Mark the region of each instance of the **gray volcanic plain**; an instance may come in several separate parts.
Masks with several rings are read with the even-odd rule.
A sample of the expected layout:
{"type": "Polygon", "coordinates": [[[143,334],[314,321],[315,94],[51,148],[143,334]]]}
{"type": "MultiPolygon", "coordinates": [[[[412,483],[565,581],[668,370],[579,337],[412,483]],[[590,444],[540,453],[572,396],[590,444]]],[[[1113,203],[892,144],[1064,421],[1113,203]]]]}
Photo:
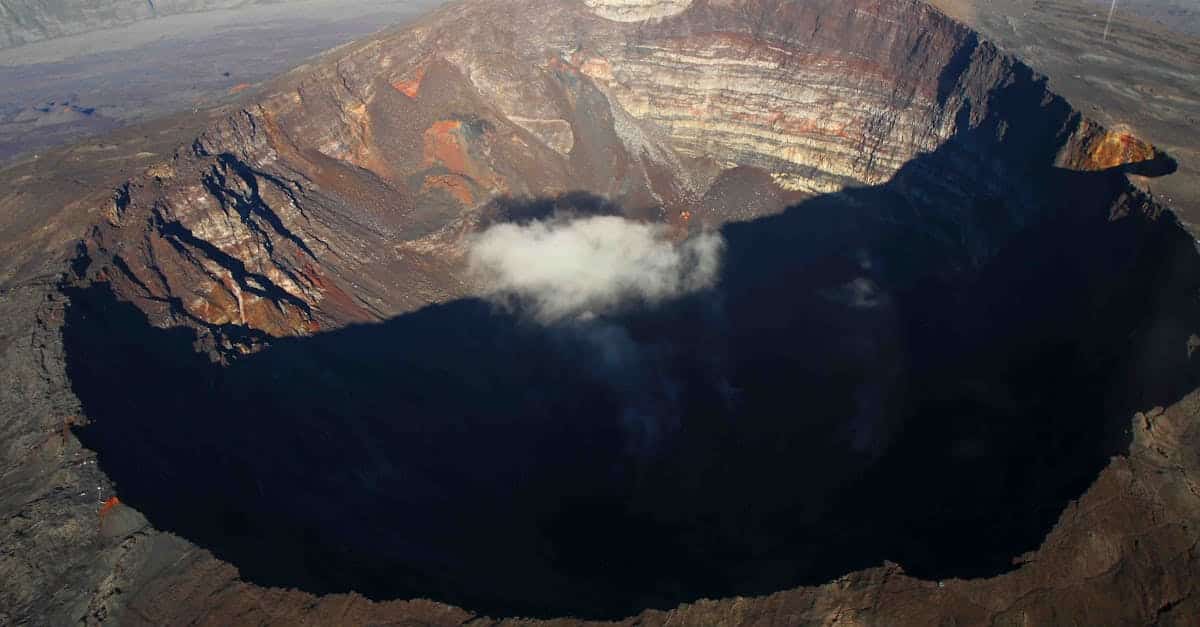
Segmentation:
{"type": "Polygon", "coordinates": [[[126,24],[105,22],[83,31],[0,50],[0,163],[167,114],[212,106],[325,50],[418,15],[441,3],[433,0],[304,0],[296,2],[209,7],[207,11],[172,12],[126,24]]]}

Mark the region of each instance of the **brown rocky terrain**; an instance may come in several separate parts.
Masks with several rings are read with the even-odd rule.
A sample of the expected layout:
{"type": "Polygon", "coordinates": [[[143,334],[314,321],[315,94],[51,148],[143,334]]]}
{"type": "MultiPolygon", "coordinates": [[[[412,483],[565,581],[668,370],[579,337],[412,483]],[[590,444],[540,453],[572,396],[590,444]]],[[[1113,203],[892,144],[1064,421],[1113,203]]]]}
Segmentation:
{"type": "Polygon", "coordinates": [[[125,132],[109,141],[112,161],[83,145],[5,169],[0,223],[3,399],[0,622],[488,624],[565,616],[640,624],[1184,624],[1197,613],[1196,325],[1200,257],[1193,237],[1143,183],[1174,172],[1179,163],[1130,131],[1106,129],[1050,90],[1047,79],[946,15],[917,0],[526,0],[455,2],[415,23],[333,51],[222,108],[125,132]],[[690,295],[559,325],[531,324],[521,307],[495,308],[469,260],[488,227],[600,215],[656,225],[675,242],[720,236],[724,251],[716,284],[690,295]]]}

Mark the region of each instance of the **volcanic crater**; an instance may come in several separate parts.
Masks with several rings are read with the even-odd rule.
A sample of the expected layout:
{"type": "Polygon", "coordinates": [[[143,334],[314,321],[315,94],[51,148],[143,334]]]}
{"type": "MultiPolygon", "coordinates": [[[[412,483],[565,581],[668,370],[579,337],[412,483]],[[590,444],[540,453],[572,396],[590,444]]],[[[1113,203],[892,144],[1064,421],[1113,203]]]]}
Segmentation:
{"type": "Polygon", "coordinates": [[[1193,389],[1200,259],[1193,236],[1130,179],[1170,173],[1172,159],[1130,135],[1099,128],[1048,89],[1046,79],[922,2],[911,0],[478,1],[452,4],[417,23],[326,54],[261,89],[179,151],[117,189],[77,249],[63,331],[68,376],[89,423],[74,429],[128,507],[236,567],[247,583],[325,594],[356,592],[375,600],[427,598],[495,616],[615,618],[702,599],[764,594],[825,582],[890,561],[924,580],[993,577],[1019,567],[1112,459],[1128,451],[1133,413],[1177,402],[1193,389]],[[601,217],[653,228],[664,247],[719,237],[719,265],[706,283],[666,298],[638,299],[589,315],[546,321],[521,299],[498,302],[469,266],[479,235],[499,226],[568,225],[601,217]]]}

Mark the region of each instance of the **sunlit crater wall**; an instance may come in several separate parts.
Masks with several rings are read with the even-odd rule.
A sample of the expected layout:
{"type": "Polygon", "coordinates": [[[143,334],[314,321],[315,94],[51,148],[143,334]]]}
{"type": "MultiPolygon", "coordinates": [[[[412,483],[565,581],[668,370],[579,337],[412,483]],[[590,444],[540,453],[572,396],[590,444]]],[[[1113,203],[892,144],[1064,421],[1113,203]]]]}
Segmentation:
{"type": "Polygon", "coordinates": [[[871,0],[699,0],[690,3],[582,2],[540,0],[518,3],[485,0],[448,6],[410,27],[343,48],[270,84],[259,99],[210,128],[188,149],[131,182],[93,238],[96,259],[121,258],[109,275],[122,293],[136,297],[164,323],[244,326],[271,335],[293,335],[389,316],[472,291],[461,278],[464,239],[482,210],[497,198],[588,191],[657,221],[692,215],[711,225],[777,212],[806,195],[889,181],[919,156],[938,152],[938,159],[909,167],[892,188],[920,209],[924,228],[976,265],[1044,211],[1032,172],[1056,164],[1077,170],[1100,169],[1154,156],[1153,149],[1128,134],[1113,134],[1086,120],[1047,89],[1046,80],[923,2],[871,0]],[[748,169],[758,174],[734,182],[767,200],[716,207],[705,195],[748,169]],[[632,6],[655,14],[633,22],[612,18],[632,6]],[[977,209],[981,201],[1000,208],[985,220],[977,209]]]}

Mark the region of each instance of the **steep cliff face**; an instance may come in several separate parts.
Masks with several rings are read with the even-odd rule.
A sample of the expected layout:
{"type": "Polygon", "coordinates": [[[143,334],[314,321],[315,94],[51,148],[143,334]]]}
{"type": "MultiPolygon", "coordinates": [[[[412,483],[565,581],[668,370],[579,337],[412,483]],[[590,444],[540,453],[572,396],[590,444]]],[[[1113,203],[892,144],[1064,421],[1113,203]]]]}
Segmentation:
{"type": "Polygon", "coordinates": [[[382,318],[466,292],[452,270],[461,262],[461,238],[480,209],[498,197],[547,196],[578,190],[599,194],[641,216],[710,225],[771,214],[806,196],[888,181],[919,154],[931,153],[956,137],[973,137],[943,150],[937,176],[905,176],[908,196],[939,216],[933,239],[956,242],[957,263],[969,265],[993,252],[1013,231],[1040,217],[1032,171],[1058,163],[1084,171],[1155,159],[1154,150],[1130,136],[1111,134],[1082,118],[1046,89],[1044,80],[921,2],[681,2],[655,19],[630,23],[612,13],[635,5],[624,3],[469,3],[448,8],[413,28],[356,46],[281,79],[267,95],[207,132],[196,144],[116,194],[111,220],[93,238],[97,264],[114,255],[108,275],[125,296],[144,299],[154,314],[214,327],[233,325],[274,336],[302,334],[356,320],[382,318]],[[985,224],[971,204],[983,197],[1003,200],[1004,225],[985,224]],[[770,180],[728,202],[716,202],[748,172],[763,172],[770,180]],[[750,203],[747,194],[775,200],[750,203]]]}
{"type": "MultiPolygon", "coordinates": [[[[81,404],[76,433],[122,501],[106,508],[94,538],[111,570],[87,597],[87,617],[149,623],[246,619],[466,622],[481,614],[620,618],[650,624],[996,621],[1164,621],[1195,602],[1197,490],[1195,397],[1200,253],[1169,212],[1125,178],[1170,171],[1170,158],[1128,133],[1095,125],[1046,88],[1046,80],[942,14],[915,0],[476,1],[450,5],[414,25],[336,50],[280,78],[100,201],[38,335],[61,329],[61,345],[43,342],[81,404]],[[553,326],[473,298],[489,290],[469,268],[469,250],[488,226],[557,216],[617,214],[675,241],[720,235],[722,262],[706,292],[553,326]]],[[[34,587],[12,597],[18,620],[55,601],[34,587]]]]}

